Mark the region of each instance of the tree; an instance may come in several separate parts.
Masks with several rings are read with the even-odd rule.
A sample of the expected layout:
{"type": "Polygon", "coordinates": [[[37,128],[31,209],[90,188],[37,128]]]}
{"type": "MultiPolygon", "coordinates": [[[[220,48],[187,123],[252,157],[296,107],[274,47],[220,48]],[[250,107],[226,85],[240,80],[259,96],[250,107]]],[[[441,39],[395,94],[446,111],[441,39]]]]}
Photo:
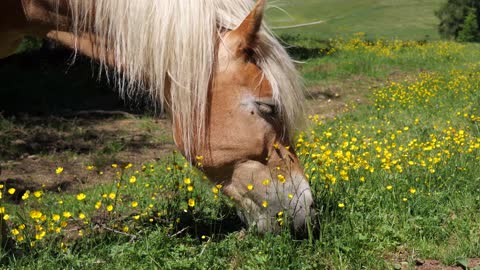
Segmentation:
{"type": "Polygon", "coordinates": [[[440,23],[438,27],[439,32],[442,37],[450,39],[457,39],[460,33],[464,28],[467,16],[473,11],[475,14],[477,22],[477,26],[480,25],[480,0],[449,0],[443,4],[439,10],[434,14],[440,19],[440,23]]]}
{"type": "Polygon", "coordinates": [[[480,35],[478,23],[475,9],[471,9],[466,17],[462,28],[458,34],[457,40],[461,42],[478,42],[480,37],[480,35]]]}

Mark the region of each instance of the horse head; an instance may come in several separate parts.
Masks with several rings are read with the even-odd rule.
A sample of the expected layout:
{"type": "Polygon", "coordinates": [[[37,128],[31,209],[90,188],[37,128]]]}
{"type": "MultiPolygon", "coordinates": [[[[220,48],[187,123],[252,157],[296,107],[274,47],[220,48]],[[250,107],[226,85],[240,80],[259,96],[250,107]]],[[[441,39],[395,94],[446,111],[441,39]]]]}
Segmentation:
{"type": "MultiPolygon", "coordinates": [[[[222,33],[218,40],[217,53],[209,97],[209,104],[205,140],[201,140],[200,146],[191,155],[201,158],[201,168],[213,182],[222,184],[224,193],[235,201],[240,208],[240,216],[251,226],[257,227],[258,232],[277,231],[288,215],[292,227],[297,231],[306,229],[306,222],[313,212],[312,207],[313,200],[311,190],[290,140],[281,105],[272,89],[272,85],[256,62],[261,60],[262,55],[257,55],[259,46],[261,46],[261,28],[265,1],[258,2],[252,11],[236,29],[222,33]]],[[[183,148],[181,137],[175,136],[178,147],[183,148]]],[[[182,134],[177,129],[175,134],[182,134]]]]}

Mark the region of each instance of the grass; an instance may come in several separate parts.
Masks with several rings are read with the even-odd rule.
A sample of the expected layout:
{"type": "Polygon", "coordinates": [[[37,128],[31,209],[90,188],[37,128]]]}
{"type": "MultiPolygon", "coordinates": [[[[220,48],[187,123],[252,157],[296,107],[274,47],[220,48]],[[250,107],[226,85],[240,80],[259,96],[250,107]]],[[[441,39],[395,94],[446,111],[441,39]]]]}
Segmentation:
{"type": "Polygon", "coordinates": [[[365,32],[369,39],[383,38],[394,39],[425,40],[440,39],[437,30],[438,20],[434,15],[434,11],[438,9],[443,0],[404,0],[400,1],[384,0],[365,0],[361,1],[351,0],[307,0],[303,1],[292,0],[279,3],[279,7],[287,12],[289,16],[278,9],[270,9],[268,13],[269,22],[274,26],[286,26],[325,20],[325,23],[293,29],[277,30],[279,34],[296,34],[300,30],[303,36],[326,40],[333,37],[347,37],[358,32],[365,32]]]}
{"type": "MultiPolygon", "coordinates": [[[[3,253],[1,260],[6,268],[87,268],[234,269],[392,269],[404,261],[413,270],[416,259],[435,259],[452,266],[462,259],[480,257],[480,194],[480,107],[480,73],[478,45],[443,42],[424,43],[396,41],[367,42],[360,35],[348,40],[336,40],[324,57],[308,60],[301,68],[308,85],[327,84],[357,77],[382,83],[361,94],[370,100],[365,104],[350,102],[342,114],[330,120],[318,115],[310,115],[311,126],[296,136],[296,148],[312,186],[320,227],[317,235],[298,241],[287,229],[276,235],[259,236],[252,232],[241,230],[232,202],[221,194],[221,186],[211,187],[200,173],[175,154],[156,163],[142,164],[111,164],[112,182],[82,189],[72,194],[62,194],[39,187],[24,200],[25,190],[8,193],[15,183],[5,182],[1,190],[4,222],[2,232],[3,253]],[[402,76],[391,76],[400,72],[402,76]]],[[[104,172],[95,167],[83,168],[93,178],[104,172]]],[[[71,168],[56,171],[55,177],[62,178],[71,168]]],[[[156,129],[147,122],[143,129],[156,129]]],[[[0,125],[8,126],[8,121],[0,125]]]]}

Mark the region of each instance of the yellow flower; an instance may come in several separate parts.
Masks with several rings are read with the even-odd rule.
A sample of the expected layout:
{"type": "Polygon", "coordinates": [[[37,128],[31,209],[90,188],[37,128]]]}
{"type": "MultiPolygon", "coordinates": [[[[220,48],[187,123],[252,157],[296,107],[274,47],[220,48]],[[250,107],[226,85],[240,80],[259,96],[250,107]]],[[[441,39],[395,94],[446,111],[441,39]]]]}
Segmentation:
{"type": "Polygon", "coordinates": [[[263,201],[262,204],[263,207],[266,208],[268,207],[268,202],[267,201],[263,201]]]}
{"type": "Polygon", "coordinates": [[[20,242],[24,241],[24,236],[20,235],[19,234],[16,238],[17,241],[20,242]]]}
{"type": "Polygon", "coordinates": [[[63,211],[63,216],[66,218],[70,218],[72,215],[70,212],[66,211],[64,213],[63,211]]]}
{"type": "Polygon", "coordinates": [[[138,202],[134,201],[131,203],[131,205],[134,209],[135,208],[138,206],[138,202]]]}
{"type": "Polygon", "coordinates": [[[128,233],[129,229],[129,227],[128,226],[124,226],[122,230],[124,231],[122,232],[128,233]]]}
{"type": "Polygon", "coordinates": [[[31,210],[33,211],[30,211],[30,217],[33,219],[39,219],[41,218],[43,214],[39,211],[35,210],[31,210]]]}
{"type": "Polygon", "coordinates": [[[76,195],[76,199],[79,201],[81,201],[85,199],[86,197],[87,196],[83,193],[78,193],[80,194],[76,195]]]}
{"type": "Polygon", "coordinates": [[[264,186],[268,186],[270,182],[270,180],[268,179],[264,179],[262,183],[264,186]]]}
{"type": "Polygon", "coordinates": [[[6,221],[10,219],[10,215],[6,214],[3,216],[4,221],[5,220],[6,221]]]}
{"type": "Polygon", "coordinates": [[[79,219],[81,219],[82,220],[86,218],[86,215],[82,213],[79,214],[79,219]]]}
{"type": "Polygon", "coordinates": [[[252,184],[249,184],[248,183],[247,188],[249,191],[253,190],[254,186],[252,184]]]}
{"type": "Polygon", "coordinates": [[[118,166],[118,165],[114,163],[115,164],[111,164],[112,169],[113,168],[117,168],[118,166]]]}
{"type": "Polygon", "coordinates": [[[12,229],[11,232],[12,235],[16,236],[21,233],[20,232],[18,229],[12,229]]]}
{"type": "Polygon", "coordinates": [[[285,183],[286,179],[282,174],[280,174],[278,175],[277,176],[278,179],[282,184],[285,183]]]}
{"type": "Polygon", "coordinates": [[[29,197],[30,193],[31,192],[27,190],[22,196],[22,198],[21,196],[22,200],[27,200],[29,197]]]}
{"type": "Polygon", "coordinates": [[[56,214],[55,213],[52,217],[52,220],[57,221],[61,220],[60,219],[60,215],[56,214]]]}
{"type": "Polygon", "coordinates": [[[102,203],[99,201],[98,200],[95,204],[95,209],[99,209],[101,207],[102,203]]]}
{"type": "Polygon", "coordinates": [[[138,220],[140,219],[140,215],[137,215],[133,216],[133,219],[138,220]]]}
{"type": "Polygon", "coordinates": [[[129,182],[133,184],[133,182],[134,184],[137,180],[136,176],[131,176],[129,180],[129,182]]]}
{"type": "Polygon", "coordinates": [[[194,186],[189,185],[187,188],[188,191],[191,192],[192,192],[194,188],[192,187],[194,186]]]}
{"type": "Polygon", "coordinates": [[[345,206],[345,204],[343,203],[339,203],[338,206],[340,208],[344,208],[345,206]]]}
{"type": "Polygon", "coordinates": [[[294,195],[290,193],[289,192],[288,197],[289,199],[293,199],[294,195]]]}
{"type": "Polygon", "coordinates": [[[194,199],[190,198],[188,201],[188,206],[193,208],[194,207],[196,202],[195,201],[194,199]]]}
{"type": "Polygon", "coordinates": [[[38,240],[42,240],[46,234],[46,232],[44,231],[42,231],[40,232],[35,235],[35,239],[38,240]]]}
{"type": "Polygon", "coordinates": [[[114,199],[116,198],[116,194],[112,192],[113,193],[109,193],[108,197],[113,200],[114,199]]]}
{"type": "Polygon", "coordinates": [[[58,174],[61,174],[64,170],[64,168],[63,167],[59,167],[55,170],[56,174],[60,175],[58,174]]]}
{"type": "Polygon", "coordinates": [[[402,200],[403,202],[407,202],[409,200],[407,198],[403,198],[402,200]]]}
{"type": "Polygon", "coordinates": [[[85,168],[90,171],[94,170],[95,166],[91,165],[89,165],[85,168]]]}
{"type": "Polygon", "coordinates": [[[416,193],[416,189],[415,188],[411,188],[410,187],[409,192],[412,194],[416,193]]]}
{"type": "Polygon", "coordinates": [[[388,190],[392,190],[393,188],[393,186],[391,185],[389,185],[385,188],[388,190]]]}
{"type": "Polygon", "coordinates": [[[187,185],[191,184],[191,179],[189,178],[184,178],[183,182],[187,185]]]}
{"type": "Polygon", "coordinates": [[[128,163],[125,167],[125,169],[128,169],[132,167],[134,165],[132,163],[128,163]]]}
{"type": "Polygon", "coordinates": [[[19,230],[24,230],[26,226],[25,224],[20,224],[18,227],[19,230]]]}
{"type": "Polygon", "coordinates": [[[219,193],[219,189],[216,187],[212,187],[212,191],[214,194],[218,194],[219,193]]]}
{"type": "Polygon", "coordinates": [[[106,209],[107,209],[108,212],[111,212],[113,209],[114,208],[113,205],[108,205],[106,209]]]}
{"type": "Polygon", "coordinates": [[[0,214],[4,214],[5,212],[5,207],[0,207],[0,214]]]}
{"type": "Polygon", "coordinates": [[[33,193],[36,198],[40,198],[42,195],[42,191],[36,191],[33,193]]]}
{"type": "Polygon", "coordinates": [[[15,188],[10,188],[9,190],[8,188],[8,193],[11,195],[13,195],[15,192],[16,191],[15,188]]]}

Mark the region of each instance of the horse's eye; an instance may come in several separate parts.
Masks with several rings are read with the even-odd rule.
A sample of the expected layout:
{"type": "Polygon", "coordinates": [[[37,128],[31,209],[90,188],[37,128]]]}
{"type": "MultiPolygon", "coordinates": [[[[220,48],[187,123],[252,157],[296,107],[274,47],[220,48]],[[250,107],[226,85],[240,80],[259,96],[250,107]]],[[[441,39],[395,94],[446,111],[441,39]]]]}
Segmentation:
{"type": "Polygon", "coordinates": [[[256,104],[258,109],[261,114],[266,115],[271,115],[276,113],[276,108],[274,103],[269,101],[256,101],[256,104]]]}

